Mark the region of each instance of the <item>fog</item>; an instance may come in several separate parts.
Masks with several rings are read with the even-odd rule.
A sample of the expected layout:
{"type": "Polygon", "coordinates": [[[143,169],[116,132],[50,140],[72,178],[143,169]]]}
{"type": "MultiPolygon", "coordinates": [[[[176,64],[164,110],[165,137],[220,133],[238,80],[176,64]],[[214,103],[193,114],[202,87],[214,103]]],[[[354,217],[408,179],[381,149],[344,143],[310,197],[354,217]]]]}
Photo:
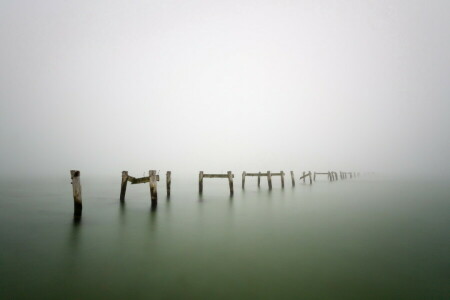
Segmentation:
{"type": "Polygon", "coordinates": [[[123,169],[138,175],[149,169],[197,172],[288,170],[337,170],[405,173],[432,172],[447,175],[450,158],[450,83],[450,1],[316,1],[33,1],[1,0],[0,5],[0,138],[1,176],[69,176],[69,169],[79,169],[85,174],[102,176],[119,174],[123,169]]]}

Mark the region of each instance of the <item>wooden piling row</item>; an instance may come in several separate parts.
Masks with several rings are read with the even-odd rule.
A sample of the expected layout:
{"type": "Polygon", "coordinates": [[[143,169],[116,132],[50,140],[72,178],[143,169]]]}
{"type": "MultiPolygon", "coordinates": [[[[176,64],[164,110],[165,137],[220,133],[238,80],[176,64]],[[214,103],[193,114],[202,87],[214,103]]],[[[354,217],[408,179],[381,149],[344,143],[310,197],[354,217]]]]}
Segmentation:
{"type": "MultiPolygon", "coordinates": [[[[120,200],[123,204],[125,200],[126,191],[128,181],[132,184],[137,184],[149,182],[152,208],[156,206],[158,198],[157,191],[157,182],[160,178],[156,171],[157,170],[150,170],[148,177],[135,178],[129,175],[127,171],[122,171],[121,183],[120,200]]],[[[314,176],[312,171],[303,171],[302,175],[299,179],[306,183],[306,178],[309,178],[311,185],[313,181],[315,181],[317,175],[327,175],[330,181],[336,181],[340,178],[342,180],[360,176],[360,172],[349,172],[339,171],[339,175],[336,171],[320,172],[314,172],[314,176]]],[[[71,170],[70,172],[72,181],[74,205],[74,217],[80,218],[82,214],[82,194],[80,178],[80,171],[76,170],[71,170]]],[[[284,178],[285,174],[283,170],[278,173],[272,173],[270,170],[265,173],[260,172],[256,173],[247,173],[245,170],[242,174],[242,188],[245,189],[245,178],[248,176],[254,176],[258,177],[258,187],[260,187],[261,177],[265,176],[267,177],[269,190],[272,190],[272,176],[280,176],[282,189],[285,186],[284,178]]],[[[203,194],[203,178],[227,178],[229,183],[230,195],[234,195],[234,190],[233,181],[234,175],[231,171],[227,171],[227,174],[205,174],[202,170],[199,173],[199,193],[203,194]]],[[[170,197],[171,189],[171,171],[166,171],[166,184],[167,196],[170,197]]],[[[295,186],[294,172],[290,171],[292,186],[295,186]]]]}
{"type": "MultiPolygon", "coordinates": [[[[259,173],[247,173],[245,170],[242,174],[242,189],[245,189],[245,177],[250,176],[250,177],[255,176],[259,177],[258,178],[258,187],[260,187],[261,178],[262,176],[266,176],[268,180],[268,186],[270,191],[272,188],[272,176],[280,176],[282,188],[284,188],[285,184],[284,178],[285,174],[283,170],[278,173],[272,173],[271,171],[267,171],[266,173],[257,172],[259,173]]],[[[295,183],[295,182],[293,178],[293,171],[291,171],[292,181],[294,187],[295,183]]]]}

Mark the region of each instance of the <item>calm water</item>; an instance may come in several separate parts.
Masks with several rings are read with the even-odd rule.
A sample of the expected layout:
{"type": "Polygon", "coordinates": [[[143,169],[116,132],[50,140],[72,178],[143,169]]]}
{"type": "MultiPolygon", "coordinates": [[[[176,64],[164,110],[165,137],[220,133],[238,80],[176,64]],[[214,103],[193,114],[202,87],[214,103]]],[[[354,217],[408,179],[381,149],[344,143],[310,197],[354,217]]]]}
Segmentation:
{"type": "Polygon", "coordinates": [[[283,191],[276,179],[271,193],[263,179],[261,189],[256,188],[256,178],[248,178],[245,192],[241,190],[239,180],[235,184],[235,197],[229,199],[226,179],[205,179],[204,194],[200,200],[197,193],[196,173],[189,182],[173,173],[171,200],[166,200],[164,183],[159,185],[159,205],[155,211],[150,211],[149,184],[128,185],[126,205],[119,205],[120,177],[103,181],[82,177],[84,209],[81,224],[75,226],[72,221],[73,204],[70,179],[27,183],[2,182],[0,192],[0,299],[7,299],[318,299],[450,299],[450,189],[448,183],[363,179],[332,182],[321,181],[312,186],[299,184],[292,189],[289,179],[283,191]]]}

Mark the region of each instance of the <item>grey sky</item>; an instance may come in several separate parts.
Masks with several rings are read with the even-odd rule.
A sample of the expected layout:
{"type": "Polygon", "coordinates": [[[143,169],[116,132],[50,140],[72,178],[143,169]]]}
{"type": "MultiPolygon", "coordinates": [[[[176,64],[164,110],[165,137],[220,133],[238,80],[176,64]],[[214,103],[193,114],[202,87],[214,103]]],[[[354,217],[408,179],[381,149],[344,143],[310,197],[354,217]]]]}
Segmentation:
{"type": "Polygon", "coordinates": [[[421,171],[432,170],[448,174],[450,155],[449,121],[450,103],[450,1],[128,1],[1,1],[0,5],[0,104],[1,174],[32,174],[40,169],[44,174],[66,174],[74,167],[90,174],[117,174],[124,169],[134,173],[149,169],[204,171],[301,170],[421,171]]]}

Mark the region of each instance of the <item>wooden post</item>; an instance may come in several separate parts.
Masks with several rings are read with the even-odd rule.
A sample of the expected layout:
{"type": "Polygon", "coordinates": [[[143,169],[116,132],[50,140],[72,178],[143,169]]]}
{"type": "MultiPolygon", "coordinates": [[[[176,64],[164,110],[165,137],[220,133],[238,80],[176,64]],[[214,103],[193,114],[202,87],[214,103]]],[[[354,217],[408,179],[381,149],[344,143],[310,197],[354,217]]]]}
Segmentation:
{"type": "Polygon", "coordinates": [[[295,186],[295,182],[294,175],[293,171],[290,171],[291,176],[292,186],[295,186]]]}
{"type": "Polygon", "coordinates": [[[171,171],[167,171],[166,174],[166,184],[167,194],[168,198],[170,196],[171,186],[171,171]]]}
{"type": "Polygon", "coordinates": [[[74,207],[74,217],[78,218],[81,217],[82,213],[82,192],[80,180],[80,171],[76,170],[71,170],[70,173],[71,173],[72,185],[73,189],[74,207]]]}
{"type": "Polygon", "coordinates": [[[316,172],[314,172],[314,179],[313,179],[315,182],[316,178],[316,172]]]}
{"type": "Polygon", "coordinates": [[[157,202],[157,185],[156,174],[156,170],[150,170],[149,173],[149,181],[151,197],[151,202],[152,206],[156,206],[157,202]]]}
{"type": "Polygon", "coordinates": [[[302,175],[303,179],[303,183],[305,183],[305,171],[303,171],[302,175]]]}
{"type": "Polygon", "coordinates": [[[259,172],[258,175],[258,189],[260,186],[261,176],[261,172],[259,172]]]}
{"type": "Polygon", "coordinates": [[[282,188],[284,188],[284,177],[285,173],[282,171],[280,171],[280,175],[281,179],[282,188]]]}
{"type": "Polygon", "coordinates": [[[312,183],[312,171],[309,171],[310,183],[311,185],[312,183]]]}
{"type": "Polygon", "coordinates": [[[233,195],[234,194],[233,183],[233,176],[231,171],[229,171],[227,172],[229,183],[230,191],[230,195],[233,195]]]}
{"type": "Polygon", "coordinates": [[[269,190],[273,189],[272,188],[271,172],[269,171],[267,171],[267,175],[269,190]]]}
{"type": "Polygon", "coordinates": [[[123,202],[125,201],[125,197],[127,185],[128,179],[128,171],[122,171],[121,191],[120,194],[120,201],[123,202]]]}
{"type": "Polygon", "coordinates": [[[245,170],[242,174],[242,189],[246,188],[245,187],[245,179],[246,173],[245,170]]]}
{"type": "Polygon", "coordinates": [[[199,173],[199,193],[202,194],[203,190],[203,173],[205,172],[201,171],[199,173]]]}

